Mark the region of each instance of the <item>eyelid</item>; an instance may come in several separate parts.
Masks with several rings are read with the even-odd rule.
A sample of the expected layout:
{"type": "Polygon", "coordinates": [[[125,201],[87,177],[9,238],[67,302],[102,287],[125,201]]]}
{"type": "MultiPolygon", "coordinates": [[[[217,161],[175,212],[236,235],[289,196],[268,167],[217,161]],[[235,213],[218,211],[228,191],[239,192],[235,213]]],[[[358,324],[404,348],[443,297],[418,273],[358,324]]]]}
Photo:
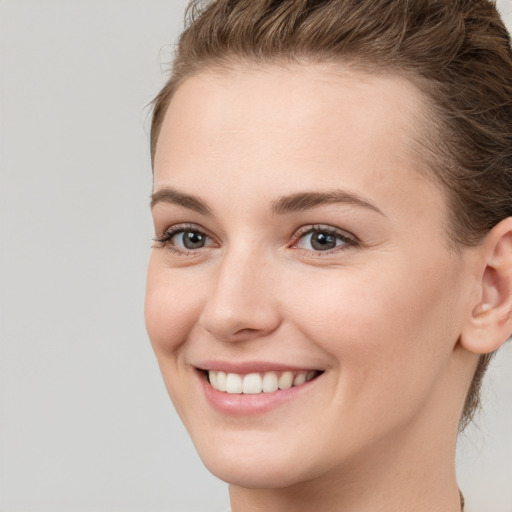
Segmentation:
{"type": "Polygon", "coordinates": [[[192,255],[210,246],[198,248],[199,249],[183,249],[171,244],[170,242],[173,237],[180,232],[192,231],[200,233],[212,241],[214,245],[218,247],[219,245],[214,236],[211,235],[208,230],[197,224],[187,223],[178,223],[170,226],[164,229],[162,235],[159,237],[155,236],[153,239],[154,242],[160,244],[159,248],[167,248],[170,252],[188,255],[192,255]]]}
{"type": "MultiPolygon", "coordinates": [[[[360,245],[359,239],[354,235],[347,231],[328,224],[314,224],[303,226],[296,230],[292,236],[292,240],[289,247],[316,256],[328,255],[336,252],[345,250],[350,247],[356,247],[360,245]],[[297,247],[297,243],[304,237],[309,234],[315,232],[324,232],[334,235],[343,240],[343,245],[321,251],[317,250],[313,250],[297,247]]],[[[155,243],[160,244],[159,248],[166,248],[171,252],[189,256],[194,255],[199,252],[212,247],[219,247],[220,245],[214,236],[208,230],[197,224],[191,223],[180,223],[169,226],[165,229],[160,237],[155,236],[153,239],[155,243]],[[184,249],[169,243],[176,234],[186,231],[194,231],[200,233],[208,238],[214,244],[196,249],[184,249]]]]}
{"type": "Polygon", "coordinates": [[[294,235],[292,237],[292,245],[289,247],[293,248],[311,253],[317,256],[326,255],[347,249],[348,247],[352,247],[360,245],[359,239],[351,233],[345,230],[326,224],[316,224],[312,225],[307,225],[302,227],[295,231],[294,235]],[[332,249],[323,251],[317,251],[300,248],[296,246],[300,239],[309,234],[315,232],[323,232],[335,235],[343,239],[345,243],[343,246],[336,247],[332,249]]]}

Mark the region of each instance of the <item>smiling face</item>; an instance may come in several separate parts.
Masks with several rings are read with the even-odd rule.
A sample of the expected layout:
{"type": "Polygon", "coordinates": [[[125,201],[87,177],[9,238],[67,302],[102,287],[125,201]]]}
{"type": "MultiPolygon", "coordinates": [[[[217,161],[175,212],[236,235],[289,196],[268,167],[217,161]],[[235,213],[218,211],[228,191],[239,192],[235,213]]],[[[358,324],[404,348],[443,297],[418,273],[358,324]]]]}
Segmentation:
{"type": "Polygon", "coordinates": [[[424,107],[420,95],[409,82],[396,76],[363,75],[326,65],[290,68],[238,69],[229,74],[200,73],[182,83],[171,103],[160,134],[155,163],[153,210],[156,239],[149,264],[146,303],[147,327],[168,391],[206,466],[221,479],[246,487],[283,487],[372,466],[376,472],[375,453],[399,459],[404,451],[414,461],[414,451],[428,450],[432,443],[442,444],[446,430],[455,432],[467,383],[457,370],[458,338],[467,316],[470,267],[465,254],[456,256],[450,251],[446,233],[446,200],[439,188],[425,176],[411,149],[424,107]]]}

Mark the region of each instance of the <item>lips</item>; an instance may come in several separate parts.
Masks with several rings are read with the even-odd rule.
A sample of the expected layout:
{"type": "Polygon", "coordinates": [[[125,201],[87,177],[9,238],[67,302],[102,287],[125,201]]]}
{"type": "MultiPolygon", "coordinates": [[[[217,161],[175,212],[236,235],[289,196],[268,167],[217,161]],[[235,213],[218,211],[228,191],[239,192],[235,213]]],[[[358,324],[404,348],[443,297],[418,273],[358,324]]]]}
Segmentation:
{"type": "Polygon", "coordinates": [[[208,370],[207,373],[209,383],[213,389],[230,394],[250,394],[273,393],[279,390],[285,390],[302,385],[312,380],[321,373],[315,370],[285,371],[276,371],[254,372],[245,374],[230,372],[219,370],[208,370]]]}
{"type": "Polygon", "coordinates": [[[209,360],[194,365],[198,379],[198,383],[207,401],[216,411],[229,416],[246,417],[254,418],[258,415],[268,413],[277,408],[294,402],[306,393],[309,397],[317,387],[317,382],[325,372],[320,370],[305,366],[292,366],[269,362],[240,362],[209,360]]]}

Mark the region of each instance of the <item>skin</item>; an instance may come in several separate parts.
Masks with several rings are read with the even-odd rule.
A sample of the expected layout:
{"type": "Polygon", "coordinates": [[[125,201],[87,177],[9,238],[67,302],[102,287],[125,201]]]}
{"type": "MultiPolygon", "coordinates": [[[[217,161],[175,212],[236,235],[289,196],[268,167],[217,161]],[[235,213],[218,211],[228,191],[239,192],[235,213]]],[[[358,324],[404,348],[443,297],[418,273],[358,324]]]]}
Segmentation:
{"type": "Polygon", "coordinates": [[[460,508],[454,468],[455,441],[463,402],[479,353],[491,348],[481,345],[490,306],[480,307],[489,298],[495,302],[496,275],[486,271],[499,240],[509,239],[510,225],[501,228],[483,247],[453,251],[446,236],[446,196],[427,174],[413,149],[426,103],[411,83],[395,75],[364,75],[329,64],[287,67],[237,68],[228,73],[204,72],[186,80],[178,89],[166,114],[155,155],[153,215],[157,240],[172,227],[205,233],[205,246],[192,250],[183,246],[180,234],[165,242],[155,242],[149,262],[146,303],[146,324],[167,389],[207,468],[230,485],[232,511],[417,511],[457,512],[460,508]],[[235,362],[264,361],[320,370],[324,373],[293,399],[261,414],[233,415],[217,411],[206,399],[197,367],[210,360],[235,362]],[[280,198],[303,192],[341,191],[352,194],[350,201],[329,202],[299,211],[272,211],[280,198]],[[329,251],[315,250],[305,232],[312,227],[341,233],[337,247],[329,251]],[[210,213],[176,195],[160,194],[169,188],[197,199],[210,213]]]}

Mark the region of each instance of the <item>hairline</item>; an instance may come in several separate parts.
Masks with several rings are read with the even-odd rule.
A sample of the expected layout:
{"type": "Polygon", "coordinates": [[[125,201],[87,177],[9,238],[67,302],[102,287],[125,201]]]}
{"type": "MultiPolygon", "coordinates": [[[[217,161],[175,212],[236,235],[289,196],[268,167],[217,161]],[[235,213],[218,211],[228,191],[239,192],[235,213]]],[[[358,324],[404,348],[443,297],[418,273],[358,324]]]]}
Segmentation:
{"type": "Polygon", "coordinates": [[[446,131],[439,109],[430,92],[430,81],[411,69],[374,62],[370,59],[355,60],[350,58],[287,54],[265,57],[251,58],[233,54],[220,57],[211,57],[197,65],[191,66],[168,83],[169,87],[163,104],[164,110],[159,116],[158,123],[152,137],[152,152],[151,159],[153,168],[159,138],[166,113],[177,91],[188,80],[199,75],[209,75],[213,77],[226,77],[242,71],[264,72],[277,67],[290,71],[313,65],[321,68],[323,72],[335,76],[345,76],[349,73],[357,73],[369,76],[395,76],[407,82],[417,93],[418,104],[416,109],[410,109],[414,127],[408,133],[406,144],[409,156],[417,163],[411,171],[419,174],[430,183],[437,187],[440,193],[444,195],[444,200],[446,207],[446,241],[448,249],[456,255],[460,255],[465,245],[458,240],[456,231],[457,221],[453,203],[453,191],[449,190],[442,178],[442,166],[455,164],[449,152],[440,150],[443,135],[446,131]]]}

